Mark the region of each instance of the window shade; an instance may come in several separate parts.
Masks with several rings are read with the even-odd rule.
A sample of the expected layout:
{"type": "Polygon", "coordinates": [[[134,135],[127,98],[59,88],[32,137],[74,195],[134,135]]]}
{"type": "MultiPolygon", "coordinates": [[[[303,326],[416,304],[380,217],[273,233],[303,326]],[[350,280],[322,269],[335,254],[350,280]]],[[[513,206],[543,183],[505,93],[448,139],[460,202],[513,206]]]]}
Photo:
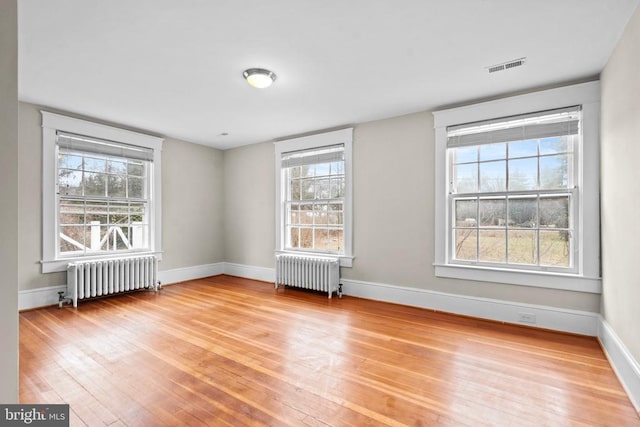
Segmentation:
{"type": "Polygon", "coordinates": [[[142,147],[80,135],[58,131],[56,141],[58,147],[64,149],[72,151],[77,151],[124,158],[148,161],[153,161],[153,149],[142,147]]]}
{"type": "Polygon", "coordinates": [[[579,130],[580,106],[565,108],[509,117],[447,127],[447,147],[453,147],[486,144],[561,136],[578,134],[579,130]]]}
{"type": "Polygon", "coordinates": [[[282,168],[286,168],[305,165],[310,165],[340,161],[344,161],[344,147],[343,143],[338,145],[330,146],[320,148],[284,153],[282,155],[282,168]]]}

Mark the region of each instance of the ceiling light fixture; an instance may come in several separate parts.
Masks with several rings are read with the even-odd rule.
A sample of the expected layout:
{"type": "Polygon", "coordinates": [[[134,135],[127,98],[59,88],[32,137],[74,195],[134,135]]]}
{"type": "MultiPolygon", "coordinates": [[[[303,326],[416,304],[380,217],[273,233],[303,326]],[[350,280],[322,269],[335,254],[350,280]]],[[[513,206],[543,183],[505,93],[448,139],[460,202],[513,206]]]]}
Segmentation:
{"type": "Polygon", "coordinates": [[[271,71],[266,69],[258,68],[252,68],[244,71],[243,76],[246,80],[252,87],[259,88],[266,88],[270,86],[276,79],[276,75],[271,71]]]}

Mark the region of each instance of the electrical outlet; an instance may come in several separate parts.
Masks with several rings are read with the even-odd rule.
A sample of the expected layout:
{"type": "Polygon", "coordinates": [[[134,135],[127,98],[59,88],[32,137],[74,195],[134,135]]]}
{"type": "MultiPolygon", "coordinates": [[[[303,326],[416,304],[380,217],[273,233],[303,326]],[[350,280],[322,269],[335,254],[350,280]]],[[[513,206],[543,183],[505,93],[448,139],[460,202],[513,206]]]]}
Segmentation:
{"type": "Polygon", "coordinates": [[[523,323],[532,324],[536,324],[536,315],[531,313],[518,313],[518,322],[523,323]]]}

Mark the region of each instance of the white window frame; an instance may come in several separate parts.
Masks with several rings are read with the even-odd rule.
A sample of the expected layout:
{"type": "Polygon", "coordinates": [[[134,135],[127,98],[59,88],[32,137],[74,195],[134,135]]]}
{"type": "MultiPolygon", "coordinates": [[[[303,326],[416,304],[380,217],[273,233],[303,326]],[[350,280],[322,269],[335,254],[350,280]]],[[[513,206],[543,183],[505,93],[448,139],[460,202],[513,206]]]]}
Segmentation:
{"type": "Polygon", "coordinates": [[[456,108],[434,112],[435,142],[435,276],[442,277],[577,291],[601,294],[602,286],[600,267],[599,169],[600,95],[600,82],[585,83],[537,92],[456,108]],[[560,273],[554,268],[534,270],[511,268],[496,268],[484,265],[464,265],[452,262],[449,237],[451,226],[451,209],[447,192],[448,188],[447,127],[456,125],[561,108],[579,104],[582,109],[582,144],[575,151],[576,185],[578,194],[576,206],[577,213],[575,270],[560,273]]]}
{"type": "Polygon", "coordinates": [[[352,155],[353,127],[329,132],[275,142],[275,178],[276,198],[275,205],[276,253],[292,253],[313,256],[325,256],[339,257],[341,267],[351,267],[353,258],[353,233],[352,170],[352,155]],[[286,183],[281,165],[283,153],[295,151],[315,149],[328,146],[334,146],[339,144],[344,144],[345,189],[344,200],[344,254],[339,255],[314,251],[310,252],[286,250],[285,221],[286,210],[283,205],[285,199],[286,183]]]}
{"type": "Polygon", "coordinates": [[[57,166],[57,154],[56,137],[57,131],[61,131],[153,149],[152,178],[149,183],[150,189],[149,228],[150,232],[149,245],[149,250],[141,251],[135,251],[135,255],[154,254],[160,260],[162,256],[161,185],[161,163],[163,139],[114,127],[91,122],[45,111],[41,111],[42,117],[42,140],[43,146],[42,169],[42,214],[43,229],[42,248],[42,273],[65,271],[68,263],[81,259],[85,260],[119,258],[128,256],[133,253],[123,252],[111,254],[104,254],[73,256],[57,255],[57,244],[59,207],[56,202],[57,166]]]}

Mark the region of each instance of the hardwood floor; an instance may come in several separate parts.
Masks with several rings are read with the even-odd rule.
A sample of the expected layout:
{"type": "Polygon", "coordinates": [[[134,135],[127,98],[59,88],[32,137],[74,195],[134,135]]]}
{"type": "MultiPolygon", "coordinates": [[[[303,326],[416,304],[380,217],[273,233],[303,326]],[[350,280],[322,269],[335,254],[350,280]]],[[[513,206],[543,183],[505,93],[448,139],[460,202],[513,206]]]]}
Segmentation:
{"type": "Polygon", "coordinates": [[[357,426],[372,425],[531,426],[598,425],[621,426],[640,425],[640,420],[610,367],[596,339],[525,328],[349,297],[329,300],[323,295],[292,289],[275,291],[270,284],[226,276],[218,276],[163,288],[158,294],[144,292],[86,302],[77,309],[53,307],[20,313],[20,398],[22,403],[70,403],[72,425],[150,426],[157,425],[262,425],[357,426]]]}

